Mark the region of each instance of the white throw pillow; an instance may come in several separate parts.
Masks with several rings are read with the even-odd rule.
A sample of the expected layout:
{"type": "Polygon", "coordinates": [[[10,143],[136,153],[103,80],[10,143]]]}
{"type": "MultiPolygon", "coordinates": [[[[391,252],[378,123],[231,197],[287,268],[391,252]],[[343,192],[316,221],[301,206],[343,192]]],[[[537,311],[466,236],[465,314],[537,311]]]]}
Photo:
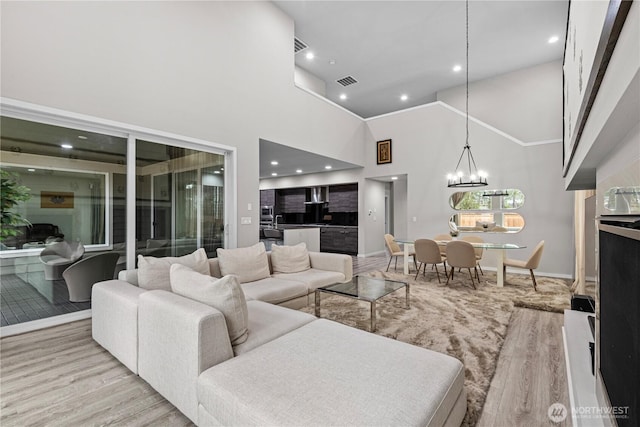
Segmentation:
{"type": "Polygon", "coordinates": [[[196,271],[203,274],[209,274],[209,262],[204,248],[201,248],[190,254],[180,257],[164,257],[160,258],[138,255],[138,283],[141,288],[152,290],[159,289],[171,291],[171,287],[169,275],[171,265],[176,264],[181,264],[187,266],[196,271]]]}
{"type": "Polygon", "coordinates": [[[284,246],[272,245],[271,250],[271,261],[274,273],[292,273],[304,271],[311,269],[309,255],[305,243],[303,242],[292,246],[284,246]]]}
{"type": "Polygon", "coordinates": [[[201,302],[217,309],[224,315],[230,339],[233,346],[243,343],[248,338],[248,311],[245,296],[235,276],[231,275],[218,279],[208,275],[201,274],[183,265],[175,264],[170,267],[171,290],[177,294],[201,302]]]}
{"type": "Polygon", "coordinates": [[[265,248],[264,243],[260,242],[250,247],[233,249],[226,249],[218,248],[217,253],[220,270],[223,276],[232,274],[237,276],[240,283],[245,283],[259,280],[270,277],[269,263],[265,248]]]}

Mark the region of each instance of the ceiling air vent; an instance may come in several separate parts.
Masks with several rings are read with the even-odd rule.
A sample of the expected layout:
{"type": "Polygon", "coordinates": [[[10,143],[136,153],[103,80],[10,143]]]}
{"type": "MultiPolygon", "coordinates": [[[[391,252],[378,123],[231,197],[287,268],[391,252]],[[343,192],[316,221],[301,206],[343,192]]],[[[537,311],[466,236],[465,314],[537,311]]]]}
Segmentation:
{"type": "Polygon", "coordinates": [[[299,52],[309,47],[307,45],[302,41],[297,38],[294,37],[294,54],[299,52]]]}
{"type": "Polygon", "coordinates": [[[347,76],[337,80],[337,83],[341,84],[341,85],[346,87],[347,86],[357,83],[357,80],[351,76],[347,76]]]}

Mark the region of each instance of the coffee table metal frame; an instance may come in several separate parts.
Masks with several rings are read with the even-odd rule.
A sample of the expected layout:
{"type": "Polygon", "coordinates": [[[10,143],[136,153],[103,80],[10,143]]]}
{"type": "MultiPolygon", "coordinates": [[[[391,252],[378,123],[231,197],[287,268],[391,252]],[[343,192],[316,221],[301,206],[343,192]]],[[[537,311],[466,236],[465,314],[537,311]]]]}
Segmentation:
{"type": "Polygon", "coordinates": [[[405,309],[410,309],[410,288],[409,283],[378,278],[374,278],[363,276],[356,276],[349,282],[341,283],[320,287],[315,290],[315,315],[320,318],[320,296],[321,292],[348,297],[370,303],[370,316],[371,332],[375,331],[377,326],[376,311],[376,302],[383,297],[392,293],[404,287],[406,292],[405,309]]]}

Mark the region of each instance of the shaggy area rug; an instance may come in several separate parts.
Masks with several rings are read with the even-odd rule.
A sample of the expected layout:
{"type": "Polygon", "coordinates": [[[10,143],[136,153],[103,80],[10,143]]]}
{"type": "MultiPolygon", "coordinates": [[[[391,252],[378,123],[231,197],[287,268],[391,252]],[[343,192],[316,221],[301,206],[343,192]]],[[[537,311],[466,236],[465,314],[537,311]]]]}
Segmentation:
{"type": "MultiPolygon", "coordinates": [[[[538,278],[538,292],[534,292],[529,275],[508,275],[504,288],[498,288],[495,284],[495,273],[486,271],[477,290],[472,289],[469,276],[467,272],[456,273],[454,280],[446,286],[438,283],[435,272],[428,272],[425,278],[421,273],[416,280],[400,273],[376,271],[363,274],[373,277],[410,282],[410,310],[404,309],[405,295],[404,289],[397,291],[379,300],[377,306],[377,334],[453,356],[462,361],[465,367],[465,386],[468,397],[468,408],[463,425],[472,426],[477,423],[493,376],[512,312],[515,306],[560,312],[570,306],[570,281],[543,277],[538,278]]],[[[367,331],[370,327],[369,304],[349,298],[326,294],[321,295],[321,317],[333,320],[367,331]]],[[[302,309],[313,314],[313,306],[302,309]]]]}

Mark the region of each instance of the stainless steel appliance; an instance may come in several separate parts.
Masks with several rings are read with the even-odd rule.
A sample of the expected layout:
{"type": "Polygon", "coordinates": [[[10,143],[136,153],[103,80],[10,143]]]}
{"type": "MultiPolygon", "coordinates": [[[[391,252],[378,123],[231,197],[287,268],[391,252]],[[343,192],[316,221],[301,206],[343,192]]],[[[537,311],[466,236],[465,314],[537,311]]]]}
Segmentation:
{"type": "Polygon", "coordinates": [[[261,225],[265,225],[272,226],[273,224],[274,219],[273,210],[273,206],[261,206],[261,214],[260,223],[261,225]]]}

